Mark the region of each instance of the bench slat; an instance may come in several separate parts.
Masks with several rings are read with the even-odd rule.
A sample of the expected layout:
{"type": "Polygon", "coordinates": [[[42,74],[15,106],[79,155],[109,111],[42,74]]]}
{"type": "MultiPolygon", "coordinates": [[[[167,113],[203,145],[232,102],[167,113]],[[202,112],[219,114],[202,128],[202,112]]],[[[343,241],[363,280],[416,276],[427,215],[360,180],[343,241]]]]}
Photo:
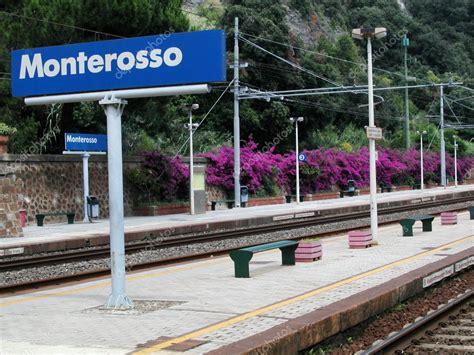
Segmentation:
{"type": "Polygon", "coordinates": [[[44,213],[38,213],[38,215],[47,216],[56,216],[63,215],[74,214],[74,212],[48,212],[44,213]]]}
{"type": "Polygon", "coordinates": [[[279,242],[274,242],[261,245],[254,246],[240,249],[238,249],[242,251],[253,252],[261,252],[265,251],[289,246],[296,245],[299,243],[295,241],[277,241],[279,242]]]}
{"type": "Polygon", "coordinates": [[[405,220],[416,220],[414,221],[420,220],[418,221],[424,220],[428,220],[434,218],[433,216],[427,215],[420,215],[418,216],[412,216],[402,219],[405,220]]]}

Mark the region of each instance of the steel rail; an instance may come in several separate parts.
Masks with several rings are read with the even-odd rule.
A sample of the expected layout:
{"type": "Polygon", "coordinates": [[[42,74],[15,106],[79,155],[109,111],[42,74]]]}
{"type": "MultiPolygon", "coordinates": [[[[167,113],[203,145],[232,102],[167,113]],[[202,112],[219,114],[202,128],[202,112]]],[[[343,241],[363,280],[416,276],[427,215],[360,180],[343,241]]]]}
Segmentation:
{"type": "Polygon", "coordinates": [[[395,350],[402,350],[400,344],[408,344],[412,339],[416,338],[434,323],[440,323],[440,318],[448,316],[466,303],[474,296],[474,290],[470,289],[458,297],[442,306],[433,312],[425,316],[404,328],[386,339],[367,349],[360,354],[369,355],[390,352],[395,350]]]}
{"type": "MultiPolygon", "coordinates": [[[[234,239],[250,235],[267,233],[322,224],[335,223],[350,220],[365,218],[369,218],[369,210],[347,213],[334,216],[317,216],[299,220],[295,220],[243,229],[214,232],[202,235],[193,235],[182,237],[168,238],[159,244],[155,245],[156,248],[164,248],[199,243],[234,239]]],[[[109,246],[100,246],[93,249],[68,252],[62,254],[46,255],[14,260],[5,260],[0,262],[0,272],[10,271],[30,267],[34,267],[101,258],[108,258],[110,251],[109,246]]],[[[111,271],[107,268],[88,270],[74,274],[56,276],[45,279],[28,281],[16,284],[0,285],[0,294],[10,293],[16,290],[36,288],[42,285],[46,285],[106,275],[111,271]]],[[[157,260],[150,260],[132,265],[134,271],[155,266],[206,257],[210,255],[218,255],[227,253],[236,247],[222,249],[166,258],[157,260]]],[[[468,196],[445,201],[432,201],[414,205],[405,205],[382,209],[379,214],[384,215],[410,211],[414,209],[432,208],[444,205],[449,211],[462,210],[466,208],[450,209],[448,205],[471,201],[472,197],[468,196]]],[[[127,245],[126,250],[127,254],[143,251],[150,245],[150,241],[144,241],[135,244],[127,245]]],[[[321,232],[319,236],[327,236],[354,228],[343,227],[326,232],[321,232]]],[[[247,243],[236,248],[255,245],[261,243],[247,243]]],[[[390,224],[396,221],[387,221],[380,224],[390,224]]],[[[364,228],[370,224],[367,224],[356,228],[364,228]]],[[[302,237],[295,237],[289,239],[299,239],[302,237]]]]}

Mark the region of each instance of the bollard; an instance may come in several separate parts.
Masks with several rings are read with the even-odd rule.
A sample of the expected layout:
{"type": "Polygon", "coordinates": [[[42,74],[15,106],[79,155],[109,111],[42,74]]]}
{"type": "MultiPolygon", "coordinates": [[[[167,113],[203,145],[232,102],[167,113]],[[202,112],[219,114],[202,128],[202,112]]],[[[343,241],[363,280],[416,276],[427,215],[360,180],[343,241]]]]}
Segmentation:
{"type": "Polygon", "coordinates": [[[23,229],[26,225],[26,210],[24,209],[20,209],[19,212],[20,216],[20,220],[21,226],[23,229]]]}

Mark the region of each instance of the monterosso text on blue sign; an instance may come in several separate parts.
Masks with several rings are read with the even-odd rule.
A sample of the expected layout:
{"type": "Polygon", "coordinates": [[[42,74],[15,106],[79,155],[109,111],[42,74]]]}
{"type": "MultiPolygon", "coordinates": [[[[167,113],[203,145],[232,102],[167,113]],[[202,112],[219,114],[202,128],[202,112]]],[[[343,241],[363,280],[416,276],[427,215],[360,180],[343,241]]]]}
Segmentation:
{"type": "Polygon", "coordinates": [[[105,135],[88,134],[72,133],[65,133],[65,150],[68,151],[86,151],[84,152],[100,151],[104,152],[107,151],[107,136],[105,135]]]}
{"type": "Polygon", "coordinates": [[[29,96],[117,89],[148,87],[200,83],[218,82],[226,80],[225,53],[225,36],[222,30],[203,31],[93,42],[59,46],[17,50],[12,52],[12,96],[29,96]]]}

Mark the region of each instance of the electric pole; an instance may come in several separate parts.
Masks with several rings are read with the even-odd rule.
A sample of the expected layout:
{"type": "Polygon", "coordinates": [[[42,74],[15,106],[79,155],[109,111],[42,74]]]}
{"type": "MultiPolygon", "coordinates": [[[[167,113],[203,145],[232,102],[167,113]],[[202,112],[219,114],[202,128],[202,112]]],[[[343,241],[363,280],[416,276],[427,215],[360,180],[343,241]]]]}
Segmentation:
{"type": "Polygon", "coordinates": [[[409,114],[409,110],[408,87],[408,77],[407,54],[407,49],[409,45],[409,40],[406,34],[405,33],[402,41],[402,45],[404,49],[404,60],[405,78],[405,82],[407,87],[405,89],[405,123],[404,128],[406,149],[409,149],[411,144],[410,143],[410,131],[409,114]]]}
{"type": "Polygon", "coordinates": [[[239,33],[239,21],[238,17],[235,17],[234,50],[234,63],[233,67],[234,71],[234,187],[235,207],[238,208],[240,207],[240,128],[239,105],[239,96],[240,92],[239,83],[239,71],[240,67],[239,60],[239,45],[238,41],[239,33]]]}

